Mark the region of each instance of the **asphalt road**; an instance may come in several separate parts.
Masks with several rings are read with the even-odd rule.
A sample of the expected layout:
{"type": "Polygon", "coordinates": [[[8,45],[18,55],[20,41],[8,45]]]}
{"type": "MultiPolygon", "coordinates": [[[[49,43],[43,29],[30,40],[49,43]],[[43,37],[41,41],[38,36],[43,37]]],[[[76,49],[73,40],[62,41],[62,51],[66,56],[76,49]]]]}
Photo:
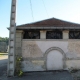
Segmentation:
{"type": "Polygon", "coordinates": [[[24,76],[20,77],[16,77],[4,78],[1,80],[73,80],[73,79],[70,73],[66,71],[59,71],[61,72],[57,71],[58,72],[54,71],[50,71],[52,72],[36,72],[26,73],[24,76]]]}
{"type": "Polygon", "coordinates": [[[0,76],[2,76],[6,74],[7,70],[7,59],[3,59],[1,60],[0,61],[0,76]]]}
{"type": "Polygon", "coordinates": [[[6,76],[7,66],[7,59],[1,59],[0,62],[0,80],[73,80],[73,79],[71,75],[68,71],[58,71],[44,72],[33,72],[27,73],[22,77],[8,77],[6,76]]]}

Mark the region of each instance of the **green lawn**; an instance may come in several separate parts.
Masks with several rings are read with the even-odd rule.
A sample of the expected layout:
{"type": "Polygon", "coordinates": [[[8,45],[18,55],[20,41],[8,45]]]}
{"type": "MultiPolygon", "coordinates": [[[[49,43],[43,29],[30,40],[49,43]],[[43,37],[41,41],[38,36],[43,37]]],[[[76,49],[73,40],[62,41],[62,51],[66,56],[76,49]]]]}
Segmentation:
{"type": "Polygon", "coordinates": [[[0,55],[8,55],[8,53],[1,53],[0,51],[0,55]]]}
{"type": "Polygon", "coordinates": [[[1,53],[0,51],[0,57],[3,57],[8,55],[8,53],[1,53]]]}

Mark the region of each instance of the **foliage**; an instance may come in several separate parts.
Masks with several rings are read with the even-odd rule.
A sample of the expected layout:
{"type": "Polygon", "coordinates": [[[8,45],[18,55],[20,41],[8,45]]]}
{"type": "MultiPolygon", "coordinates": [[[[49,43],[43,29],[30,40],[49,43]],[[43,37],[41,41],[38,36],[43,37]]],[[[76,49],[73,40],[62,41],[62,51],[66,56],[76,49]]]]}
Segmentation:
{"type": "Polygon", "coordinates": [[[9,38],[7,37],[0,37],[0,42],[6,42],[7,46],[9,42],[9,38]]]}
{"type": "Polygon", "coordinates": [[[69,72],[71,73],[75,73],[80,70],[78,69],[69,69],[69,72]]]}
{"type": "Polygon", "coordinates": [[[18,77],[19,75],[19,77],[23,75],[23,71],[21,69],[21,65],[22,57],[17,57],[16,60],[16,72],[18,77]]]}
{"type": "Polygon", "coordinates": [[[70,72],[73,73],[75,73],[79,70],[75,69],[74,69],[70,72]]]}

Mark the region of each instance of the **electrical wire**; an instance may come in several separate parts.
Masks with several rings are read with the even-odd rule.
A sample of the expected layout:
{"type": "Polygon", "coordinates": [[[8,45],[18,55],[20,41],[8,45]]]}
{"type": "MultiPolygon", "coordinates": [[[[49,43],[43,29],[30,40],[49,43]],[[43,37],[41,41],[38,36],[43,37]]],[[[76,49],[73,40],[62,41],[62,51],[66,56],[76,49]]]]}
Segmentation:
{"type": "Polygon", "coordinates": [[[45,5],[44,0],[42,0],[46,13],[49,18],[49,16],[45,5]]]}
{"type": "Polygon", "coordinates": [[[32,4],[31,0],[30,0],[30,4],[31,8],[32,18],[34,22],[33,10],[32,8],[32,4]]]}

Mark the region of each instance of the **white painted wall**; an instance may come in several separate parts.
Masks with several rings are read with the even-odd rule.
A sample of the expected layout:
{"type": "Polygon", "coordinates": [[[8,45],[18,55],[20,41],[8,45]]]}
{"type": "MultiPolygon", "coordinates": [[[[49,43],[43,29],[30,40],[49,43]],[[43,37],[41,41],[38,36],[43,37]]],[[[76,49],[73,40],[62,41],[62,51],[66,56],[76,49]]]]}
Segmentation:
{"type": "Polygon", "coordinates": [[[67,60],[66,63],[67,68],[69,69],[73,68],[71,69],[80,69],[80,60],[67,60]]]}
{"type": "Polygon", "coordinates": [[[44,61],[40,60],[36,60],[30,61],[26,60],[28,61],[24,61],[22,62],[23,68],[21,69],[25,72],[28,71],[44,71],[45,69],[44,70],[42,66],[44,65],[44,61]]]}
{"type": "MultiPolygon", "coordinates": [[[[46,64],[41,65],[43,64],[40,63],[40,65],[34,65],[36,64],[32,61],[35,60],[37,63],[41,60],[37,60],[41,58],[41,59],[44,58],[44,55],[47,50],[52,47],[57,47],[63,50],[65,55],[66,55],[66,60],[65,58],[66,62],[65,60],[66,68],[64,69],[67,69],[73,67],[75,69],[80,69],[80,62],[79,64],[80,56],[80,41],[78,40],[44,40],[46,39],[42,40],[36,40],[38,41],[32,40],[27,40],[23,39],[22,42],[22,57],[26,60],[22,63],[24,63],[24,65],[29,66],[22,69],[25,71],[29,71],[27,70],[32,71],[30,70],[37,71],[42,71],[47,69],[45,68],[44,65],[46,65],[46,64]],[[28,60],[28,64],[27,62],[28,60]]],[[[54,50],[50,52],[49,51],[47,58],[47,68],[49,70],[61,69],[63,68],[63,64],[62,59],[63,57],[59,51],[54,51],[54,50]]],[[[42,61],[45,63],[44,60],[42,61]]]]}
{"type": "MultiPolygon", "coordinates": [[[[51,40],[51,41],[45,41],[45,40],[44,41],[26,41],[26,40],[24,40],[22,41],[22,54],[24,54],[24,51],[27,52],[27,54],[31,52],[27,52],[27,51],[31,51],[31,50],[29,50],[31,48],[31,46],[34,46],[34,48],[36,48],[35,46],[37,46],[37,48],[39,48],[42,52],[41,54],[44,54],[46,52],[47,49],[51,48],[51,47],[58,47],[58,48],[61,48],[65,53],[68,52],[68,41],[53,41],[51,40]],[[30,47],[29,47],[30,44],[30,47]]],[[[26,53],[25,53],[26,54],[26,53]]]]}

